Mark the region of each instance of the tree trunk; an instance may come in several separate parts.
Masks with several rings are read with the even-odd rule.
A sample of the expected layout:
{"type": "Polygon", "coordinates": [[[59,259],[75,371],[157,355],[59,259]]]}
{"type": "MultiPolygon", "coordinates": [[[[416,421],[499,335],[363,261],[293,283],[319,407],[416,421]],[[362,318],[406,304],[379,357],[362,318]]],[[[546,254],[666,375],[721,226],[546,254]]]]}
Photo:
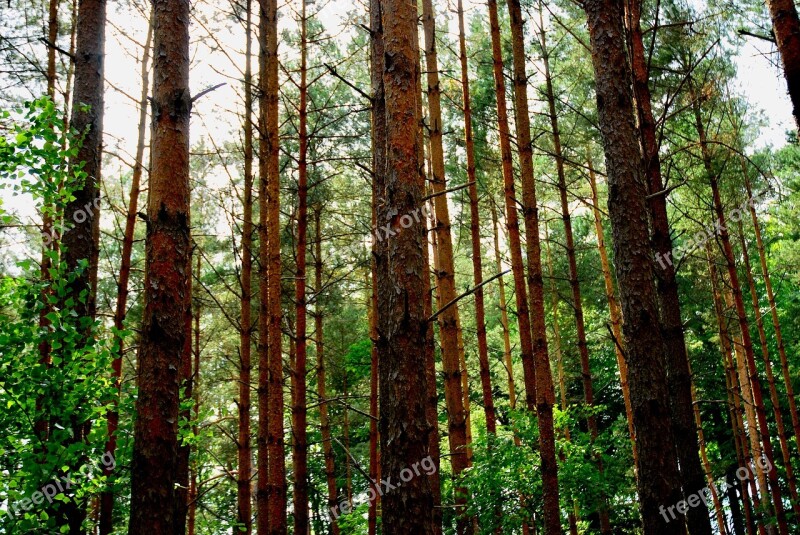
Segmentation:
{"type": "MultiPolygon", "coordinates": [[[[504,345],[504,363],[507,374],[508,384],[509,406],[513,411],[516,407],[516,391],[513,368],[509,327],[508,312],[504,279],[501,277],[498,282],[500,318],[504,345]]],[[[500,250],[499,239],[498,216],[494,201],[491,205],[491,211],[493,227],[494,246],[496,267],[498,273],[502,273],[504,269],[500,250]]],[[[515,435],[515,440],[519,447],[519,437],[515,435]]]]}
{"type": "MultiPolygon", "coordinates": [[[[740,329],[749,379],[765,456],[771,466],[775,466],[774,456],[762,393],[746,311],[729,232],[727,227],[728,223],[722,202],[718,182],[719,178],[714,168],[712,155],[709,147],[694,83],[690,76],[688,86],[705,170],[712,190],[714,213],[726,265],[734,303],[740,329]]],[[[788,533],[788,528],[778,480],[777,470],[773,469],[768,474],[775,512],[780,533],[784,535],[788,533]]]]}
{"type": "MultiPolygon", "coordinates": [[[[651,238],[657,264],[655,268],[662,330],[666,352],[666,366],[669,389],[673,428],[684,498],[702,490],[706,485],[698,449],[698,443],[691,398],[691,377],[681,314],[675,266],[671,259],[673,251],[667,209],[667,195],[664,190],[655,121],[652,110],[649,83],[649,66],[644,47],[640,22],[643,0],[629,0],[628,4],[630,28],[631,58],[634,80],[634,93],[639,120],[644,162],[649,188],[648,206],[652,225],[651,238]]],[[[712,535],[707,505],[702,503],[687,510],[687,524],[691,535],[712,535]]]]}
{"type": "Polygon", "coordinates": [[[792,112],[798,129],[800,129],[800,18],[795,3],[791,0],[766,0],[772,21],[776,44],[780,53],[793,110],[792,112]]]}
{"type": "MultiPolygon", "coordinates": [[[[440,307],[454,301],[457,296],[454,274],[454,265],[450,218],[446,190],[444,155],[442,138],[441,98],[440,94],[435,29],[435,17],[431,0],[422,0],[429,117],[430,123],[428,127],[432,175],[431,182],[434,203],[437,262],[435,271],[440,307]]],[[[446,309],[439,317],[445,400],[447,405],[450,458],[453,474],[456,478],[468,467],[467,430],[463,382],[465,371],[462,366],[463,353],[459,351],[459,315],[458,304],[446,309]]],[[[466,500],[466,489],[456,488],[456,516],[463,517],[466,500]]],[[[465,518],[458,518],[458,534],[467,532],[469,521],[465,518]]]]}
{"type": "Polygon", "coordinates": [[[485,307],[483,287],[482,256],[480,240],[480,227],[479,204],[476,174],[475,152],[472,122],[472,115],[463,4],[462,0],[458,0],[457,6],[459,25],[459,51],[461,70],[461,80],[465,129],[465,141],[467,161],[467,177],[470,202],[470,232],[472,248],[473,278],[475,286],[475,316],[477,335],[480,376],[487,430],[491,434],[496,434],[496,415],[492,393],[485,318],[485,307]]]}
{"type": "MultiPolygon", "coordinates": [[[[421,218],[381,246],[377,259],[378,287],[378,331],[381,414],[380,426],[381,448],[381,474],[396,477],[405,469],[429,456],[430,425],[426,413],[428,387],[426,375],[418,372],[424,364],[426,333],[430,326],[424,314],[424,224],[421,218]]],[[[423,203],[417,165],[418,133],[415,127],[418,80],[418,46],[413,39],[417,16],[416,4],[405,0],[382,0],[384,49],[383,79],[386,111],[386,156],[383,167],[375,176],[378,194],[378,227],[388,225],[396,229],[403,215],[419,214],[423,203]]],[[[433,496],[430,479],[419,475],[383,496],[382,525],[386,535],[414,533],[422,535],[435,533],[433,496]]]]}
{"type": "MultiPolygon", "coordinates": [[[[320,424],[327,490],[327,500],[329,513],[335,510],[338,503],[338,491],[336,481],[331,428],[328,403],[326,379],[326,369],[324,345],[323,315],[320,300],[323,289],[322,274],[323,265],[321,244],[322,240],[321,220],[322,208],[318,205],[314,212],[315,238],[314,242],[315,252],[314,280],[315,324],[315,348],[317,363],[317,393],[319,398],[320,424]]],[[[340,531],[336,519],[331,516],[331,534],[338,535],[340,531]]]]}
{"type": "Polygon", "coordinates": [[[646,175],[639,148],[639,138],[634,119],[633,97],[630,86],[632,79],[626,56],[622,4],[616,0],[587,0],[583,6],[587,15],[596,85],[600,129],[603,138],[608,172],[609,190],[608,206],[612,224],[616,269],[624,318],[625,347],[628,355],[629,381],[634,424],[637,433],[638,449],[638,477],[637,484],[644,530],[649,535],[686,533],[680,512],[669,524],[661,513],[664,504],[677,504],[682,497],[680,476],[676,460],[664,358],[665,348],[660,326],[648,227],[646,175]]]}
{"type": "MultiPolygon", "coordinates": [[[[728,404],[734,442],[737,458],[737,468],[746,467],[746,442],[742,420],[740,396],[736,371],[732,356],[732,344],[725,316],[725,312],[720,289],[720,282],[716,265],[714,261],[712,245],[707,242],[705,249],[712,289],[712,294],[720,339],[720,347],[726,372],[726,384],[728,395],[728,404]]],[[[753,535],[755,531],[755,526],[750,502],[748,485],[741,485],[742,500],[744,508],[748,535],[753,535]]],[[[752,486],[753,496],[757,496],[754,480],[748,476],[748,482],[752,486]]],[[[763,535],[764,531],[761,526],[760,531],[763,535]]]]}
{"type": "Polygon", "coordinates": [[[601,262],[601,267],[603,274],[606,297],[609,305],[610,324],[616,358],[620,375],[620,386],[626,411],[626,417],[631,444],[635,476],[637,471],[638,461],[638,455],[636,441],[636,432],[633,423],[632,407],[628,379],[628,370],[624,351],[622,331],[623,319],[616,293],[605,241],[605,233],[602,221],[594,167],[590,156],[587,163],[590,182],[595,229],[598,242],[597,246],[601,262]]]}
{"type": "Polygon", "coordinates": [[[186,345],[186,317],[191,308],[191,271],[187,269],[191,258],[189,164],[189,125],[191,105],[189,90],[189,2],[185,0],[155,0],[154,5],[154,49],[161,51],[154,56],[153,124],[146,252],[147,261],[142,334],[138,359],[139,363],[138,394],[131,476],[132,482],[129,534],[172,533],[176,525],[176,496],[181,365],[186,345]]]}
{"type": "Polygon", "coordinates": [[[780,400],[776,386],[767,341],[766,334],[757,291],[747,248],[747,244],[744,234],[742,222],[738,221],[738,231],[742,253],[745,274],[749,287],[756,325],[758,332],[764,366],[770,398],[773,408],[773,412],[786,473],[786,479],[789,489],[791,500],[796,514],[800,515],[800,503],[798,499],[797,486],[782,414],[780,408],[780,400]]]}
{"type": "MultiPolygon", "coordinates": [[[[150,87],[149,78],[150,67],[149,63],[150,47],[152,43],[153,25],[150,19],[146,38],[141,65],[142,88],[139,103],[139,117],[136,154],[133,169],[123,238],[114,317],[114,326],[118,333],[123,330],[128,309],[129,284],[132,262],[131,258],[144,163],[145,137],[147,122],[147,99],[150,87]]],[[[112,376],[115,383],[116,397],[112,403],[113,407],[108,414],[106,451],[113,456],[116,454],[119,414],[117,410],[121,386],[122,372],[122,360],[124,353],[124,340],[122,336],[116,336],[117,352],[112,363],[112,376]]],[[[113,529],[114,494],[110,491],[103,491],[100,496],[99,521],[99,535],[110,535],[113,529]]],[[[113,476],[111,467],[105,467],[104,474],[110,480],[113,476]]]]}
{"type": "Polygon", "coordinates": [[[253,110],[252,43],[252,0],[246,0],[246,39],[244,85],[245,99],[244,134],[244,181],[243,204],[242,245],[240,347],[237,455],[237,515],[238,533],[250,535],[252,530],[251,480],[252,472],[251,431],[251,403],[252,335],[253,329],[252,312],[253,219],[253,161],[254,157],[252,116],[253,110]]]}
{"type": "Polygon", "coordinates": [[[265,443],[259,452],[259,487],[257,492],[258,518],[258,535],[277,535],[285,533],[287,528],[287,491],[286,487],[283,419],[284,408],[283,387],[281,284],[280,228],[280,174],[279,163],[278,70],[279,64],[278,51],[277,0],[259,0],[260,10],[259,36],[260,46],[260,107],[259,130],[262,137],[259,145],[260,177],[260,233],[261,287],[260,324],[260,338],[259,405],[259,425],[265,425],[258,433],[265,443]]]}
{"type": "MultiPolygon", "coordinates": [[[[193,387],[192,392],[194,413],[193,426],[193,434],[198,437],[198,430],[200,399],[199,392],[197,387],[200,376],[200,316],[201,312],[198,306],[194,316],[194,348],[193,352],[194,360],[193,387]]],[[[198,462],[195,458],[192,463],[187,496],[187,509],[188,507],[186,530],[187,535],[195,535],[196,527],[196,520],[197,502],[199,498],[198,481],[198,462]]],[[[201,256],[197,255],[195,276],[199,281],[201,274],[201,256]]],[[[178,534],[184,531],[176,530],[178,534]]]]}
{"type": "Polygon", "coordinates": [[[307,29],[306,2],[303,0],[301,10],[301,45],[299,100],[299,143],[298,176],[297,251],[295,289],[296,319],[296,362],[293,370],[294,384],[292,406],[293,436],[294,491],[293,495],[294,515],[294,534],[299,535],[306,535],[309,531],[308,500],[308,466],[306,377],[307,373],[307,341],[306,328],[307,318],[306,291],[306,270],[308,211],[308,172],[307,165],[308,143],[307,118],[307,29]]]}
{"type": "MultiPolygon", "coordinates": [[[[774,328],[784,384],[786,389],[796,444],[800,449],[800,421],[790,372],[778,314],[778,310],[767,261],[760,225],[754,203],[748,203],[755,234],[761,268],[767,293],[773,327],[774,328]]],[[[743,172],[745,180],[745,185],[748,199],[753,199],[754,197],[746,167],[743,162],[743,172]]]]}
{"type": "Polygon", "coordinates": [[[560,514],[555,436],[553,424],[554,388],[547,347],[544,302],[544,287],[542,273],[538,209],[536,195],[528,105],[526,62],[522,14],[520,0],[507,0],[510,19],[513,59],[513,83],[515,106],[515,119],[522,189],[523,220],[525,225],[527,266],[527,281],[530,294],[530,318],[532,334],[534,370],[531,375],[535,378],[535,392],[527,391],[529,409],[536,408],[539,430],[539,444],[543,485],[543,521],[545,534],[560,533],[560,514]]]}

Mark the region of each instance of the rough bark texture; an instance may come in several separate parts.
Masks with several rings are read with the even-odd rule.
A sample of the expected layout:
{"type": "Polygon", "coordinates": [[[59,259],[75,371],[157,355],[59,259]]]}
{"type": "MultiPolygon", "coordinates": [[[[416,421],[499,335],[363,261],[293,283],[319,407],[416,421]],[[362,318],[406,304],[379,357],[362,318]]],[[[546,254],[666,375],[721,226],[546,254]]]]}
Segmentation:
{"type": "MultiPolygon", "coordinates": [[[[150,87],[149,77],[150,69],[149,60],[152,41],[153,27],[151,19],[147,32],[141,65],[142,88],[139,103],[139,121],[136,153],[134,163],[123,237],[114,318],[114,325],[118,332],[123,331],[128,308],[129,282],[132,263],[131,259],[143,168],[147,112],[147,98],[150,87]]],[[[112,456],[116,454],[117,438],[116,434],[119,423],[119,414],[115,407],[118,405],[122,374],[122,359],[124,352],[124,341],[122,337],[117,337],[117,353],[112,363],[112,374],[117,392],[117,397],[113,403],[114,408],[108,413],[108,437],[105,451],[109,452],[112,456]]],[[[109,535],[113,529],[114,497],[112,491],[103,491],[100,496],[99,523],[98,527],[100,535],[109,535]]],[[[104,475],[110,478],[113,472],[109,467],[104,469],[104,475]]]]}
{"type": "Polygon", "coordinates": [[[252,334],[253,330],[252,311],[253,219],[253,163],[254,155],[253,142],[252,31],[252,0],[248,0],[246,6],[246,38],[244,86],[245,98],[244,137],[244,178],[242,240],[241,254],[242,258],[241,281],[240,336],[239,391],[237,407],[238,412],[237,461],[237,522],[240,526],[236,532],[250,535],[252,530],[251,480],[252,470],[251,433],[250,425],[251,417],[251,400],[252,334]]]}
{"type": "MultiPolygon", "coordinates": [[[[418,372],[424,363],[426,333],[430,326],[424,314],[424,224],[416,222],[383,245],[378,255],[378,331],[381,412],[380,423],[381,449],[381,471],[384,477],[399,477],[402,470],[428,457],[431,426],[426,414],[428,385],[426,375],[418,372]]],[[[417,64],[418,46],[413,39],[417,17],[416,4],[407,0],[382,0],[384,51],[383,77],[386,111],[386,156],[383,170],[376,175],[378,197],[377,224],[398,227],[400,217],[422,209],[422,196],[417,165],[418,133],[415,127],[417,117],[418,79],[417,64]]],[[[434,533],[434,502],[430,479],[422,475],[383,495],[382,530],[388,535],[413,533],[422,535],[434,533]]]]}
{"type": "Polygon", "coordinates": [[[766,0],[771,16],[777,46],[780,53],[789,94],[793,108],[793,113],[798,129],[800,129],[800,20],[796,6],[793,0],[766,0]]]}
{"type": "Polygon", "coordinates": [[[296,321],[295,335],[296,343],[296,360],[293,369],[292,410],[293,434],[293,462],[294,490],[293,494],[294,516],[294,534],[305,535],[309,532],[308,495],[309,491],[308,478],[307,409],[307,386],[306,382],[307,368],[307,318],[306,285],[308,207],[308,171],[307,156],[308,152],[307,103],[308,95],[307,72],[307,30],[306,1],[302,0],[301,15],[301,45],[299,100],[298,208],[297,215],[297,240],[295,289],[296,321]]]}
{"type": "Polygon", "coordinates": [[[513,80],[516,132],[521,176],[523,219],[525,227],[527,264],[527,279],[530,295],[530,315],[533,346],[534,374],[536,385],[534,402],[531,391],[527,392],[529,409],[535,407],[538,419],[539,433],[539,448],[543,486],[543,521],[545,535],[560,533],[559,495],[555,438],[553,419],[553,407],[556,401],[547,345],[544,302],[544,286],[542,274],[539,220],[533,164],[527,89],[528,83],[521,4],[519,0],[507,0],[510,20],[513,63],[513,80]]]}
{"type": "Polygon", "coordinates": [[[154,5],[154,90],[152,102],[153,127],[151,149],[151,167],[146,248],[145,301],[139,357],[139,384],[132,464],[131,514],[128,534],[171,533],[175,528],[178,443],[177,439],[181,365],[186,345],[186,316],[191,307],[189,260],[191,256],[189,209],[189,124],[191,105],[189,90],[189,37],[190,3],[186,0],[155,0],[154,5]]]}
{"type": "Polygon", "coordinates": [[[637,434],[639,459],[637,484],[644,530],[649,535],[686,533],[681,514],[670,523],[665,522],[658,509],[665,503],[674,504],[681,500],[682,495],[670,414],[669,398],[663,361],[665,349],[660,329],[656,290],[648,229],[648,216],[645,198],[647,194],[646,174],[642,162],[634,116],[631,73],[627,63],[623,22],[623,7],[620,0],[588,0],[584,5],[588,20],[593,64],[596,78],[599,121],[605,151],[609,184],[608,206],[612,224],[616,270],[620,288],[620,299],[625,319],[624,332],[628,358],[629,380],[634,424],[637,434]]]}
{"type": "MultiPolygon", "coordinates": [[[[704,488],[706,484],[701,464],[691,398],[691,376],[683,329],[675,266],[671,259],[673,251],[667,209],[667,194],[660,193],[664,189],[656,130],[656,123],[652,112],[648,62],[643,42],[640,20],[643,0],[630,0],[628,5],[635,101],[639,120],[644,162],[650,194],[648,206],[650,212],[652,245],[657,259],[656,267],[657,285],[662,330],[666,352],[665,362],[669,387],[673,429],[682,481],[684,496],[688,497],[704,488]]],[[[692,535],[712,535],[707,505],[701,504],[687,511],[687,525],[692,535]]]]}
{"type": "Polygon", "coordinates": [[[257,529],[259,534],[279,535],[287,531],[287,498],[283,418],[284,409],[283,386],[281,284],[279,170],[278,85],[278,41],[277,0],[259,0],[260,11],[259,32],[259,72],[260,104],[259,129],[261,136],[259,147],[260,180],[259,189],[260,226],[259,231],[260,284],[259,353],[259,436],[257,505],[258,509],[257,529]]]}
{"type": "MultiPolygon", "coordinates": [[[[431,188],[434,195],[434,229],[436,240],[436,252],[435,273],[440,307],[452,302],[457,298],[451,227],[447,197],[442,133],[441,94],[439,84],[438,63],[436,47],[435,22],[432,0],[422,0],[422,6],[429,119],[428,132],[430,145],[431,177],[431,188]]],[[[468,467],[467,436],[467,422],[465,408],[463,380],[466,372],[462,365],[463,349],[459,343],[459,310],[457,304],[447,308],[438,318],[441,341],[441,352],[445,400],[447,408],[450,457],[453,475],[457,477],[468,467]]],[[[463,516],[466,500],[465,488],[456,488],[456,515],[463,516]]],[[[457,533],[465,533],[470,522],[462,517],[458,522],[457,533]]]]}

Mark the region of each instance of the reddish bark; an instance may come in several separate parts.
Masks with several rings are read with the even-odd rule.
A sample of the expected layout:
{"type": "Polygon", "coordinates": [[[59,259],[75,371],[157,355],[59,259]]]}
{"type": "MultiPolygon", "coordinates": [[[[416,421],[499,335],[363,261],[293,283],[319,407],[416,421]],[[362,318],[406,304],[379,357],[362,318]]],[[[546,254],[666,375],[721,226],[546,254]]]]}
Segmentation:
{"type": "Polygon", "coordinates": [[[767,0],[767,4],[771,17],[777,46],[780,53],[789,94],[793,109],[793,115],[798,128],[800,129],[800,18],[795,3],[791,0],[767,0]]]}
{"type": "Polygon", "coordinates": [[[153,122],[147,241],[147,260],[142,337],[139,354],[139,386],[133,448],[130,535],[173,532],[176,525],[176,486],[178,475],[178,430],[181,370],[186,344],[186,318],[191,306],[191,270],[187,270],[191,256],[189,208],[189,124],[191,105],[189,90],[189,2],[185,0],[155,0],[154,5],[154,49],[159,50],[154,62],[153,122]]]}

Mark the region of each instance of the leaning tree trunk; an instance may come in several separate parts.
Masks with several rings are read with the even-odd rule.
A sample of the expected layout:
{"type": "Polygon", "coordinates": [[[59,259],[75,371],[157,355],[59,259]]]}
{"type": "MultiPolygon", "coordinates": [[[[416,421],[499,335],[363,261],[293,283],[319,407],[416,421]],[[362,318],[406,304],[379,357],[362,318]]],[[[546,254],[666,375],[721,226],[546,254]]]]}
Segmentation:
{"type": "Polygon", "coordinates": [[[637,484],[644,530],[649,535],[686,533],[682,514],[667,524],[659,511],[665,503],[674,504],[682,499],[681,482],[676,459],[664,362],[665,348],[660,326],[648,227],[646,175],[639,148],[639,135],[636,128],[631,87],[632,77],[626,58],[622,3],[617,0],[587,0],[584,5],[587,16],[595,75],[600,128],[604,144],[608,172],[609,196],[608,204],[614,239],[615,264],[620,290],[620,299],[625,319],[624,330],[628,358],[629,380],[634,424],[637,434],[639,460],[637,484]]]}
{"type": "MultiPolygon", "coordinates": [[[[688,85],[704,167],[712,192],[714,213],[728,275],[741,334],[744,354],[759,428],[763,445],[763,453],[770,464],[774,467],[774,456],[763,399],[760,379],[758,375],[750,329],[729,232],[727,227],[728,223],[721,197],[718,174],[714,168],[713,157],[709,145],[694,82],[690,76],[688,85]]],[[[788,534],[788,528],[777,471],[773,469],[767,475],[770,482],[770,488],[779,531],[783,535],[788,534]]]]}
{"type": "Polygon", "coordinates": [[[151,147],[151,167],[148,212],[144,308],[139,355],[138,393],[131,475],[132,481],[129,534],[172,533],[176,524],[176,497],[180,387],[180,371],[186,343],[186,316],[191,307],[191,269],[187,270],[191,256],[189,209],[190,199],[189,176],[189,125],[191,105],[189,90],[189,39],[190,3],[186,0],[155,0],[154,5],[154,49],[161,51],[154,56],[153,128],[151,147]]]}
{"type": "MultiPolygon", "coordinates": [[[[629,0],[631,59],[634,81],[634,90],[642,143],[644,162],[649,188],[648,204],[652,226],[651,240],[657,262],[656,268],[657,286],[663,336],[666,350],[666,366],[672,414],[672,421],[678,460],[685,498],[702,490],[706,485],[700,458],[692,405],[690,368],[684,335],[676,275],[676,267],[671,259],[673,251],[667,209],[667,194],[664,190],[655,121],[652,110],[649,83],[649,66],[643,42],[640,20],[643,0],[629,0]]],[[[687,524],[691,535],[711,535],[711,524],[705,502],[687,510],[687,524]]]]}
{"type": "MultiPolygon", "coordinates": [[[[422,372],[427,330],[431,327],[424,313],[424,253],[425,241],[423,217],[419,217],[419,222],[412,224],[382,246],[378,256],[378,308],[381,418],[380,425],[382,475],[399,477],[401,471],[429,456],[430,425],[426,413],[428,387],[426,375],[422,372]]],[[[416,4],[405,0],[382,0],[384,48],[383,78],[386,112],[385,161],[375,178],[378,193],[378,226],[399,226],[401,217],[421,212],[423,200],[416,159],[419,138],[417,130],[418,46],[413,39],[417,17],[416,4]]],[[[422,475],[383,495],[382,524],[386,534],[434,534],[434,502],[430,479],[422,475]]]]}
{"type": "Polygon", "coordinates": [[[798,129],[800,129],[800,18],[795,3],[791,0],[766,0],[772,21],[776,44],[780,53],[793,110],[792,112],[798,129]]]}

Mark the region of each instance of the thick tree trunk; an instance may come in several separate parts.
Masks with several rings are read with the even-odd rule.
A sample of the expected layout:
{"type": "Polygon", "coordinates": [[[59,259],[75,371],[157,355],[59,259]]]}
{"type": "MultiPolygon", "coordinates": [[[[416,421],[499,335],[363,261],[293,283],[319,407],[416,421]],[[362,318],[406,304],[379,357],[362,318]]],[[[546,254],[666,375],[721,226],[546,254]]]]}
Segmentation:
{"type": "MultiPolygon", "coordinates": [[[[412,224],[381,246],[377,264],[380,400],[381,473],[388,477],[399,477],[401,471],[429,456],[429,434],[431,430],[426,411],[428,388],[426,374],[418,372],[424,365],[426,334],[431,325],[424,313],[424,250],[425,242],[423,217],[419,217],[416,224],[412,224]]],[[[416,128],[418,89],[418,45],[413,39],[417,17],[416,4],[407,0],[382,0],[384,51],[383,79],[386,111],[386,155],[383,168],[375,176],[378,195],[378,226],[390,225],[396,228],[403,216],[412,217],[421,211],[423,201],[417,165],[418,133],[416,128]]],[[[414,533],[422,535],[435,533],[433,496],[430,479],[422,475],[383,495],[382,526],[386,535],[414,533]]]]}
{"type": "Polygon", "coordinates": [[[800,129],[800,18],[795,3],[791,0],[766,0],[772,21],[776,44],[780,53],[793,110],[793,115],[798,128],[800,129]]]}
{"type": "Polygon", "coordinates": [[[294,511],[294,534],[299,535],[306,535],[309,531],[308,498],[308,466],[306,377],[307,373],[307,338],[306,269],[308,213],[308,179],[307,158],[308,150],[307,109],[307,29],[306,2],[303,0],[301,10],[301,46],[299,100],[299,146],[298,171],[297,251],[295,289],[296,321],[296,361],[292,371],[294,380],[292,407],[293,437],[293,465],[294,487],[293,499],[294,511]]]}
{"type": "Polygon", "coordinates": [[[600,128],[604,143],[609,181],[609,196],[608,205],[613,229],[615,261],[624,318],[625,347],[628,355],[629,385],[638,445],[638,477],[637,484],[644,530],[649,535],[686,533],[680,512],[669,523],[661,513],[664,504],[676,504],[682,497],[680,476],[676,460],[664,358],[665,350],[662,334],[659,328],[659,317],[648,226],[646,175],[639,148],[639,136],[635,124],[631,87],[632,77],[626,58],[622,3],[618,0],[587,0],[584,5],[587,16],[595,75],[600,128]]]}
{"type": "Polygon", "coordinates": [[[189,90],[189,2],[185,0],[155,0],[154,5],[154,49],[161,51],[154,56],[153,127],[151,149],[151,170],[149,195],[144,308],[139,355],[138,393],[132,464],[131,514],[128,531],[130,535],[143,535],[147,533],[172,533],[176,525],[176,493],[178,453],[178,434],[181,370],[186,344],[186,317],[191,308],[191,270],[187,270],[191,256],[189,208],[190,200],[189,175],[189,125],[191,105],[189,90]]]}
{"type": "Polygon", "coordinates": [[[246,37],[244,86],[245,98],[244,135],[244,175],[242,245],[240,332],[239,396],[238,401],[237,472],[237,522],[240,526],[236,532],[250,535],[252,531],[251,480],[252,472],[251,429],[251,402],[252,334],[253,330],[252,311],[253,219],[253,161],[254,157],[252,116],[253,110],[252,43],[252,0],[247,0],[245,29],[246,37]]]}
{"type": "MultiPolygon", "coordinates": [[[[667,209],[667,193],[661,193],[664,189],[656,130],[656,123],[652,112],[648,61],[644,47],[640,22],[643,0],[629,0],[628,6],[631,61],[634,79],[634,93],[639,120],[644,162],[649,188],[648,206],[650,213],[652,244],[657,262],[656,266],[657,286],[662,330],[666,352],[666,366],[670,397],[673,429],[682,481],[684,498],[696,493],[706,486],[701,464],[691,398],[691,378],[682,321],[675,266],[671,260],[673,251],[667,209]]],[[[687,524],[691,535],[712,535],[707,505],[702,503],[687,510],[687,524]]]]}
{"type": "MultiPolygon", "coordinates": [[[[455,281],[453,251],[449,211],[447,198],[442,131],[441,102],[435,32],[435,16],[431,0],[422,0],[429,117],[428,133],[430,142],[431,184],[434,201],[436,252],[435,273],[440,307],[454,301],[457,296],[455,281]]],[[[457,304],[446,309],[439,317],[445,400],[447,408],[450,457],[453,474],[457,478],[468,466],[467,437],[467,425],[464,398],[465,393],[463,381],[465,372],[462,366],[463,353],[459,346],[459,310],[457,304]]],[[[456,488],[456,513],[460,518],[464,513],[466,499],[465,488],[456,488]]],[[[458,534],[468,531],[469,520],[461,517],[458,522],[458,534]]]]}
{"type": "MultiPolygon", "coordinates": [[[[145,137],[147,122],[147,99],[150,87],[149,77],[150,69],[149,61],[153,30],[152,20],[150,19],[141,64],[142,87],[139,103],[139,117],[137,143],[123,237],[114,318],[114,326],[118,333],[123,330],[128,309],[129,284],[132,262],[132,252],[140,191],[144,165],[145,137]]],[[[119,414],[116,409],[119,401],[122,373],[122,360],[124,352],[124,339],[120,336],[116,336],[117,352],[112,363],[112,373],[117,391],[113,406],[108,415],[108,437],[105,451],[116,456],[117,438],[117,431],[119,423],[119,414]]],[[[110,491],[103,491],[100,497],[99,520],[99,535],[109,535],[113,529],[114,494],[110,491]]],[[[108,466],[103,472],[108,479],[112,477],[112,470],[108,466]]]]}
{"type": "MultiPolygon", "coordinates": [[[[758,422],[765,457],[771,466],[775,466],[774,456],[763,399],[760,379],[758,375],[750,329],[729,232],[727,227],[728,223],[721,197],[717,173],[714,168],[713,158],[708,143],[694,81],[690,77],[688,85],[704,166],[712,191],[714,213],[726,265],[734,303],[741,333],[744,354],[758,422]]],[[[789,533],[778,479],[777,470],[773,469],[768,474],[777,523],[781,535],[789,533]]]]}

